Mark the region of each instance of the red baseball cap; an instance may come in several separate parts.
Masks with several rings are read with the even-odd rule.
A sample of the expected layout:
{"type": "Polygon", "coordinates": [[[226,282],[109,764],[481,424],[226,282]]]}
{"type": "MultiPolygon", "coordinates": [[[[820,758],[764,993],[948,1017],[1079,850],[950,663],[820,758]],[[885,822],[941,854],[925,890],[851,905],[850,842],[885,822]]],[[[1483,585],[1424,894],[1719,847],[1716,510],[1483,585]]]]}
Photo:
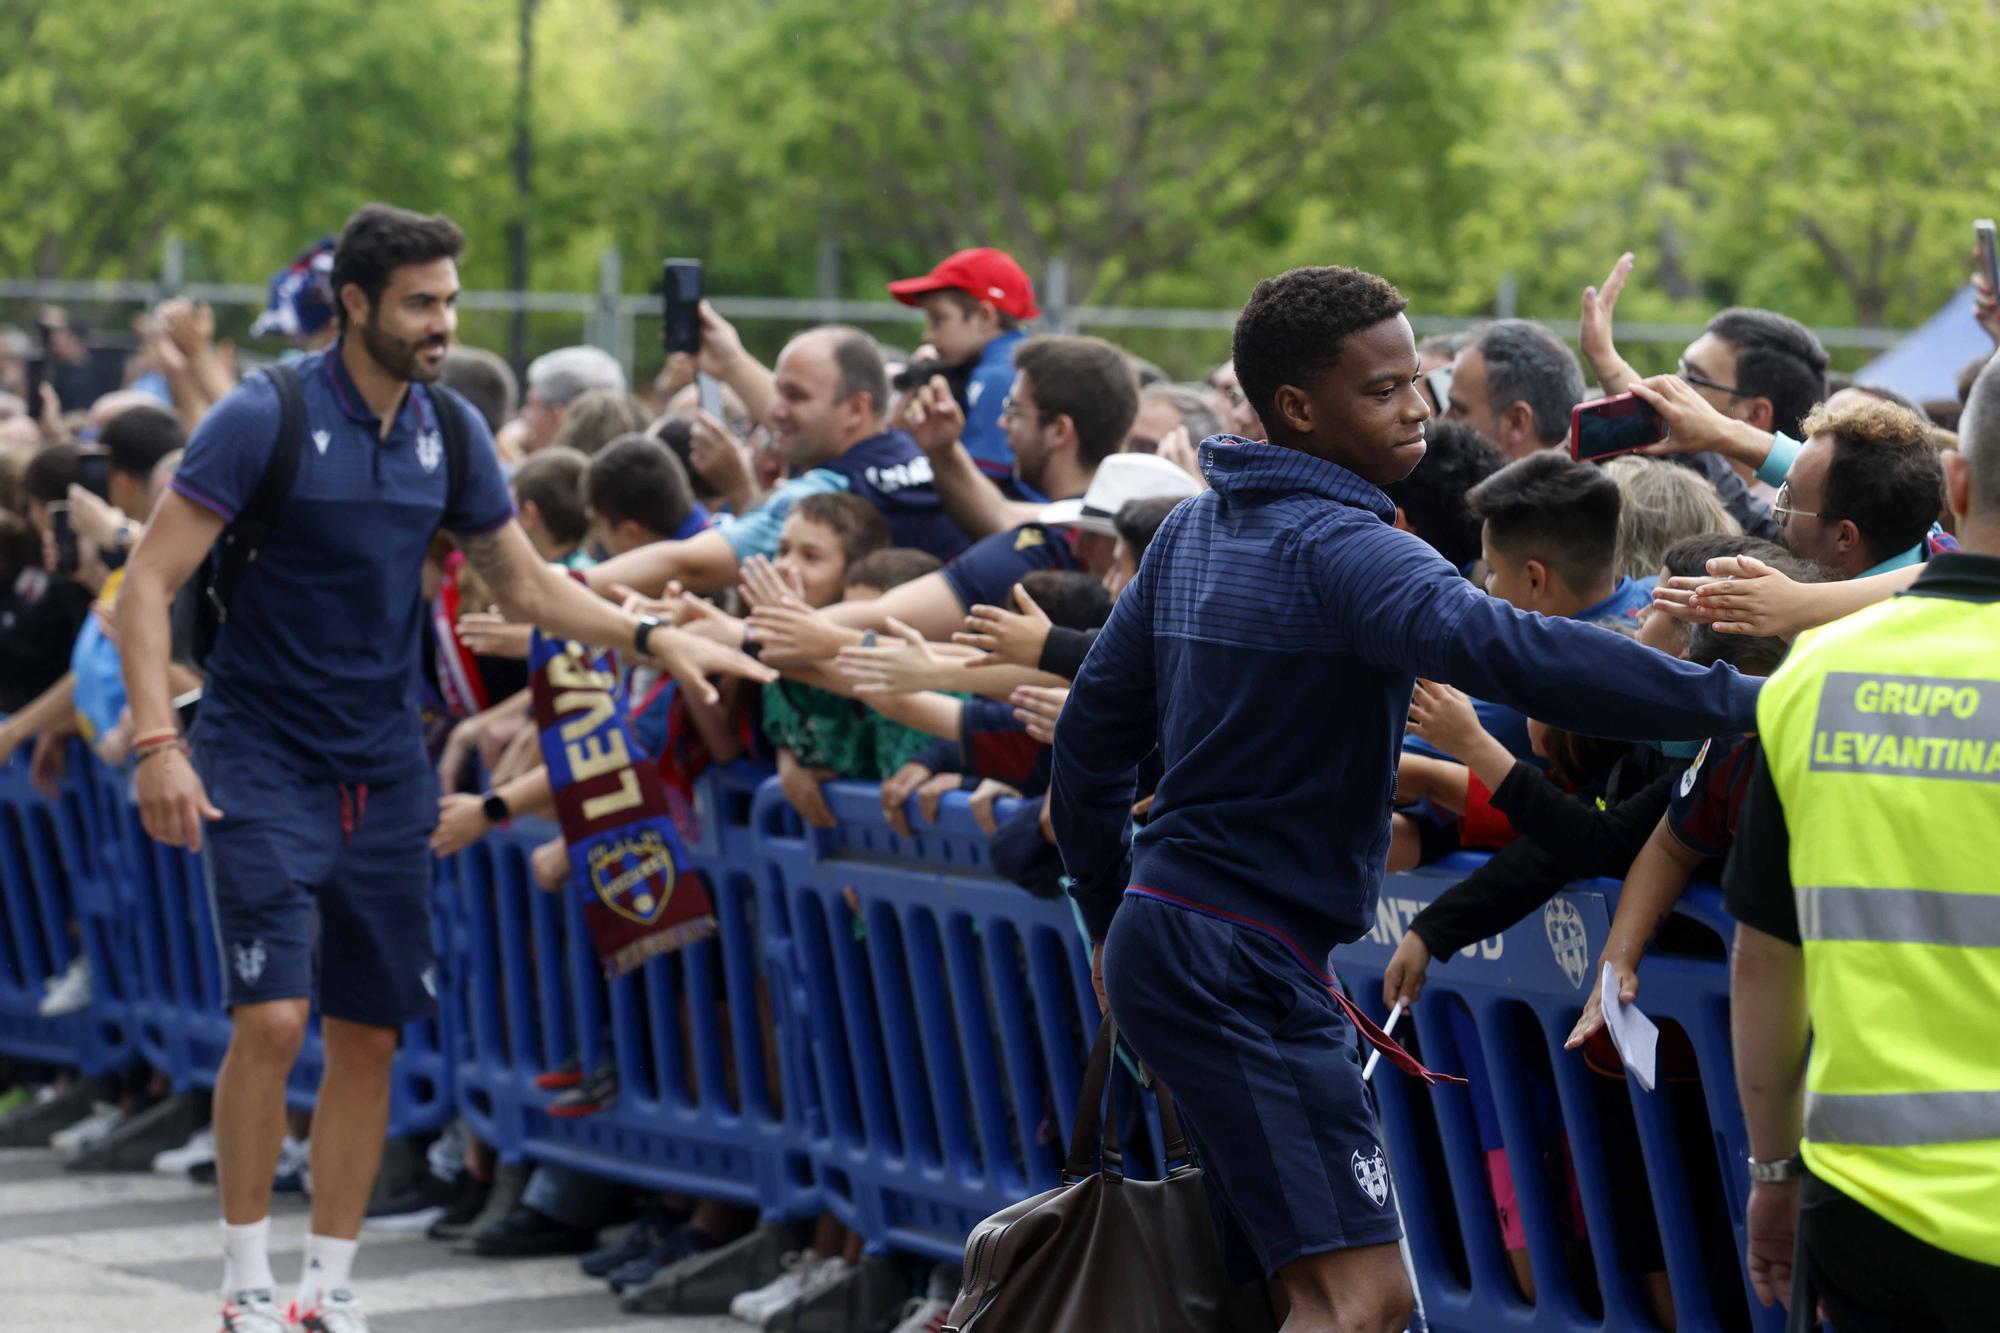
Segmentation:
{"type": "Polygon", "coordinates": [[[963,290],[977,300],[990,302],[1003,314],[1015,320],[1032,320],[1040,314],[1028,276],[1016,261],[1005,252],[990,248],[975,248],[956,252],[939,263],[928,275],[889,282],[886,289],[901,303],[916,307],[927,294],[950,289],[963,290]]]}

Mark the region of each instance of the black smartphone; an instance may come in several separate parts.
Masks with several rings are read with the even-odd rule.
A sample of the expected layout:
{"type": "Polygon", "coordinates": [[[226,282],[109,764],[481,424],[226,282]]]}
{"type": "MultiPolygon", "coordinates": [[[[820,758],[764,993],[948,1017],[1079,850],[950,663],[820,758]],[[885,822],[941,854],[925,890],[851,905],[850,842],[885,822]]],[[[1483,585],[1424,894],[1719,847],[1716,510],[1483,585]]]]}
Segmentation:
{"type": "Polygon", "coordinates": [[[1981,219],[1974,222],[1976,251],[1981,271],[1989,292],[2000,293],[2000,246],[1996,246],[1996,233],[1995,222],[1991,219],[1981,219]]]}
{"type": "Polygon", "coordinates": [[[33,420],[39,420],[41,413],[40,388],[46,374],[47,360],[45,354],[27,358],[24,362],[25,378],[24,398],[26,414],[33,420]]]}
{"type": "Polygon", "coordinates": [[[664,260],[662,286],[664,305],[661,339],[664,350],[670,355],[677,353],[697,354],[700,349],[700,325],[699,306],[703,293],[702,262],[695,259],[676,258],[664,260]]]}
{"type": "Polygon", "coordinates": [[[79,452],[79,482],[84,488],[100,498],[108,500],[108,490],[111,458],[109,454],[100,450],[79,452]]]}
{"type": "Polygon", "coordinates": [[[1667,424],[1649,404],[1630,393],[1579,404],[1573,411],[1570,450],[1573,458],[1582,461],[1599,461],[1661,442],[1669,436],[1667,424]]]}
{"type": "Polygon", "coordinates": [[[56,573],[67,576],[76,574],[80,565],[80,560],[76,535],[71,522],[68,503],[59,501],[46,505],[56,550],[56,573]]]}

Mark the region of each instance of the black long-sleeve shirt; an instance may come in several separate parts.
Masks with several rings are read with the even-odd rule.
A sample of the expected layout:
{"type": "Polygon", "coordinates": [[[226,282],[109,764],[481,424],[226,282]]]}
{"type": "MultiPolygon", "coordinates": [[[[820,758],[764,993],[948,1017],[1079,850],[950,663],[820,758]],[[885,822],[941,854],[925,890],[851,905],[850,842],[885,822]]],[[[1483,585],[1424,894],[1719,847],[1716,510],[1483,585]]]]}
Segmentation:
{"type": "Polygon", "coordinates": [[[1685,761],[1662,761],[1655,750],[1637,747],[1602,780],[1574,795],[1564,792],[1531,764],[1518,761],[1492,795],[1492,805],[1506,815],[1522,835],[1419,913],[1409,926],[1442,963],[1465,946],[1508,929],[1574,880],[1604,875],[1623,876],[1664,813],[1685,761]]]}

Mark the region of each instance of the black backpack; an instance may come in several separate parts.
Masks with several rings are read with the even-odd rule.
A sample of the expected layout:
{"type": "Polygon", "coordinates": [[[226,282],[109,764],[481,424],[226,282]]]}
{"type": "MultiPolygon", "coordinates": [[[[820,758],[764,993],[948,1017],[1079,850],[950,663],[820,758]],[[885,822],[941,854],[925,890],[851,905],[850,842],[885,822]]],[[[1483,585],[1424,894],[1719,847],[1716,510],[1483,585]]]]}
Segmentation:
{"type": "MultiPolygon", "coordinates": [[[[213,547],[195,576],[181,589],[174,606],[175,639],[196,666],[205,663],[227,619],[228,608],[273,527],[296,477],[307,430],[302,383],[294,365],[278,363],[261,370],[279,396],[280,416],[274,448],[253,494],[213,547]]],[[[447,514],[458,509],[469,468],[469,444],[460,405],[451,391],[432,385],[429,391],[443,444],[448,474],[447,514]]]]}

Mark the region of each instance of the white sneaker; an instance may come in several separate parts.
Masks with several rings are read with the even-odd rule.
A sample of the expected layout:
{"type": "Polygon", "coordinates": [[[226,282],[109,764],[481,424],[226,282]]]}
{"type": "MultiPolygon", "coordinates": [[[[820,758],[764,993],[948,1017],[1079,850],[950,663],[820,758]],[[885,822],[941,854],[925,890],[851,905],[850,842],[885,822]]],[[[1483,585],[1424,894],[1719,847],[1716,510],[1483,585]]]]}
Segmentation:
{"type": "Polygon", "coordinates": [[[89,1006],[94,998],[88,956],[79,953],[67,969],[59,976],[49,980],[46,994],[38,1006],[38,1014],[44,1018],[58,1018],[81,1011],[89,1006]]]}
{"type": "Polygon", "coordinates": [[[798,1303],[808,1301],[837,1286],[853,1272],[856,1267],[843,1258],[836,1256],[824,1261],[810,1271],[797,1298],[798,1303]]]}
{"type": "Polygon", "coordinates": [[[767,1319],[791,1306],[801,1298],[813,1273],[827,1263],[842,1262],[837,1259],[823,1259],[811,1251],[801,1251],[785,1256],[780,1275],[762,1287],[743,1292],[732,1298],[729,1308],[731,1316],[745,1322],[760,1325],[767,1319]]]}
{"type": "Polygon", "coordinates": [[[221,1310],[221,1333],[289,1333],[290,1325],[275,1304],[273,1291],[267,1289],[241,1291],[225,1302],[221,1310]]]}
{"type": "Polygon", "coordinates": [[[214,1162],[217,1156],[212,1126],[204,1126],[179,1148],[163,1150],[152,1159],[151,1168],[154,1173],[183,1178],[189,1168],[201,1163],[214,1162]]]}
{"type": "Polygon", "coordinates": [[[904,1307],[901,1320],[889,1333],[939,1333],[952,1307],[951,1302],[925,1297],[911,1299],[904,1307]]]}
{"type": "Polygon", "coordinates": [[[87,1116],[69,1127],[55,1132],[49,1140],[49,1146],[60,1155],[67,1157],[77,1156],[107,1137],[124,1116],[119,1107],[108,1103],[96,1102],[87,1116]]]}
{"type": "Polygon", "coordinates": [[[301,1333],[368,1333],[366,1320],[359,1302],[349,1290],[340,1289],[323,1296],[313,1311],[300,1311],[294,1307],[289,1313],[289,1317],[297,1326],[301,1333]]]}

